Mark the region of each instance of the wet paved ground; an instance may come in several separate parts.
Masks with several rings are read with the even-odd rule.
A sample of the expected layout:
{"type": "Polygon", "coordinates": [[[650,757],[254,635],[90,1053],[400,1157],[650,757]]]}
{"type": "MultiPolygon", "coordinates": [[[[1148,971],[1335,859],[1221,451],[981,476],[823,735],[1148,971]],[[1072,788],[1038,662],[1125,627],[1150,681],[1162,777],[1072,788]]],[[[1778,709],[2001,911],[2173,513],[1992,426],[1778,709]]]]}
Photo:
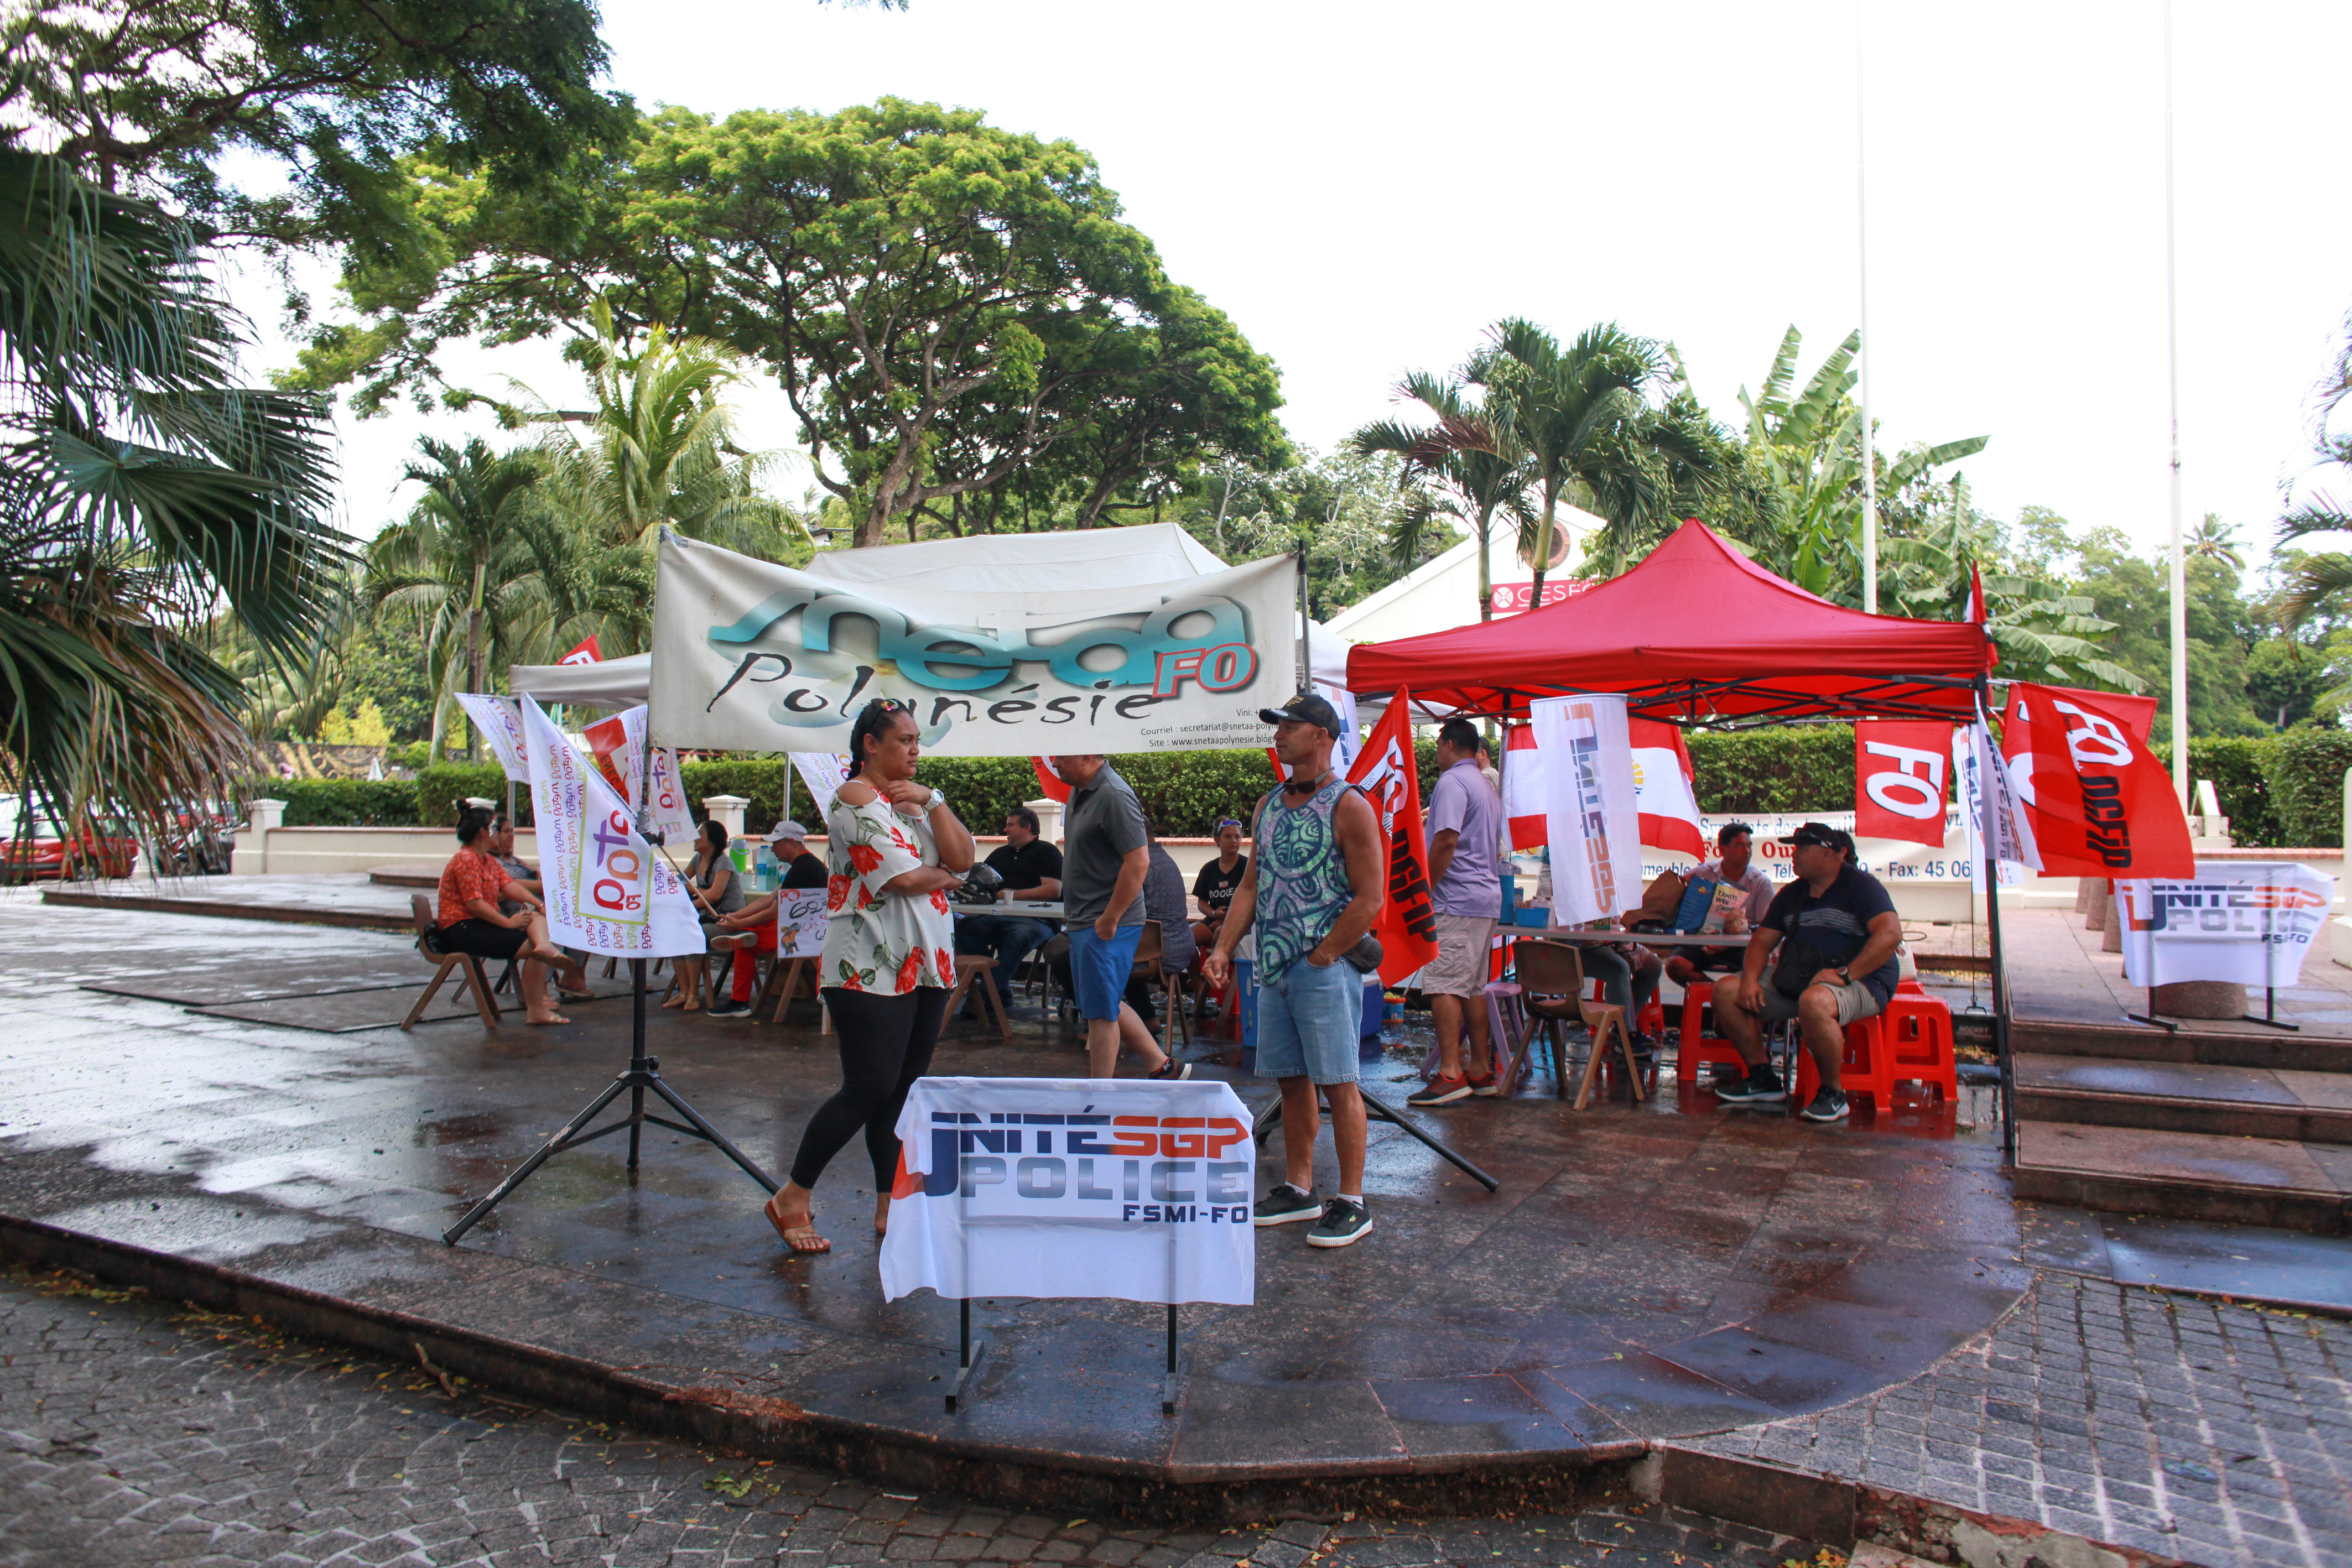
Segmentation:
{"type": "Polygon", "coordinates": [[[293,1341],[234,1319],[19,1272],[0,1278],[0,1568],[85,1568],[93,1563],[422,1565],[606,1563],[621,1568],[929,1562],[1102,1564],[1129,1568],[1331,1565],[1549,1563],[1633,1568],[1767,1568],[1814,1555],[1811,1545],[1652,1508],[1509,1519],[1299,1521],[1229,1531],[1170,1530],[977,1507],[948,1496],[893,1493],[788,1464],[743,1460],[490,1398],[462,1385],[452,1396],[414,1368],[293,1341]]]}
{"type": "MultiPolygon", "coordinates": [[[[1000,1348],[971,1413],[945,1417],[933,1375],[954,1342],[954,1306],[926,1294],[885,1305],[877,1288],[870,1176],[845,1157],[820,1196],[837,1251],[816,1260],[784,1256],[759,1213],[761,1192],[709,1149],[656,1136],[633,1188],[615,1138],[560,1156],[451,1253],[434,1239],[465,1206],[600,1088],[625,1053],[626,1006],[594,1002],[561,1030],[457,1021],[340,1037],[257,1025],[65,984],[68,977],[181,996],[198,976],[266,987],[338,965],[376,977],[397,941],[364,933],[13,904],[0,906],[0,985],[15,993],[0,1099],[0,1210],[475,1328],[650,1366],[727,1367],[805,1406],[915,1431],[1219,1471],[1457,1459],[1687,1434],[1832,1406],[1913,1375],[1994,1321],[2028,1282],[1989,1134],[1954,1135],[1948,1109],[1815,1129],[1782,1114],[1607,1103],[1576,1114],[1539,1087],[1514,1103],[1475,1102],[1428,1119],[1504,1181],[1490,1196],[1392,1128],[1376,1131],[1367,1191],[1378,1229],[1343,1252],[1307,1249],[1301,1227],[1261,1233],[1257,1307],[1184,1309],[1189,1396],[1172,1423],[1157,1413],[1158,1308],[1108,1301],[991,1301],[974,1311],[1000,1348]]],[[[656,1013],[653,1040],[671,1081],[763,1166],[780,1169],[807,1112],[836,1082],[831,1049],[812,1031],[656,1013]]],[[[1014,1048],[947,1047],[942,1070],[1003,1075],[1071,1072],[1076,1045],[1028,1027],[1014,1048]]],[[[1374,1088],[1400,1104],[1413,1082],[1406,1053],[1392,1054],[1374,1088]]]]}

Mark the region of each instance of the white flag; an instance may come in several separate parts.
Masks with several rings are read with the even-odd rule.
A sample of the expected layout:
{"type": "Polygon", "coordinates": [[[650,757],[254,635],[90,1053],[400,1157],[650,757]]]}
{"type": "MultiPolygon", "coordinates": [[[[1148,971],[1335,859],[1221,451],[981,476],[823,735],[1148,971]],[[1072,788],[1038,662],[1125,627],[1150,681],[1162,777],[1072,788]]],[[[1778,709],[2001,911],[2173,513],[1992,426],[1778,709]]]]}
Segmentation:
{"type": "Polygon", "coordinates": [[[814,801],[814,816],[803,825],[813,831],[821,831],[839,787],[846,779],[849,759],[846,755],[812,752],[791,752],[789,756],[795,770],[814,801]]]}
{"type": "Polygon", "coordinates": [[[558,730],[535,701],[526,697],[521,704],[548,923],[555,942],[597,953],[635,957],[701,956],[707,945],[690,897],[677,873],[635,831],[630,813],[602,776],[558,730]]]}
{"type": "Polygon", "coordinates": [[[1538,750],[1544,754],[1546,819],[1554,920],[1562,925],[1616,916],[1640,903],[1643,892],[1639,821],[1626,701],[1622,695],[1582,695],[1537,700],[1529,706],[1538,750]]]}
{"type": "Polygon", "coordinates": [[[2021,813],[2018,810],[2010,776],[1991,739],[1989,727],[1980,720],[1977,724],[1954,727],[1953,740],[1955,796],[1966,833],[1972,890],[1984,892],[1983,862],[1988,841],[1993,849],[2000,886],[2020,885],[2029,866],[2038,864],[2021,813]]]}
{"type": "Polygon", "coordinates": [[[525,757],[524,737],[517,703],[513,698],[484,694],[460,693],[455,696],[511,781],[529,784],[530,778],[525,757]]]}
{"type": "MultiPolygon", "coordinates": [[[[643,704],[587,727],[583,733],[602,766],[619,777],[632,812],[644,810],[639,795],[645,777],[644,758],[647,708],[643,704]]],[[[692,841],[698,831],[684,794],[676,752],[669,747],[656,747],[651,767],[652,827],[668,845],[692,841]]]]}

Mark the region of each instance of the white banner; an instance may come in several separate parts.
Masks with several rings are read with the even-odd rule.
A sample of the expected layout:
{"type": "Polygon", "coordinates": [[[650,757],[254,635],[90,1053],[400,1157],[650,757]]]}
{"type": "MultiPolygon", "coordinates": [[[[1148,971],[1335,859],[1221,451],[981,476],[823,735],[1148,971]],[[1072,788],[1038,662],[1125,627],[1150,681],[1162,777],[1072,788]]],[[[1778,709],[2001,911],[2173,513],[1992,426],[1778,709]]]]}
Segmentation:
{"type": "Polygon", "coordinates": [[[2305,958],[2327,924],[2336,880],[2294,862],[2198,862],[2194,881],[2135,881],[2116,883],[2117,906],[2123,913],[2122,948],[2126,980],[2137,988],[2200,980],[2231,982],[2253,988],[2283,988],[2296,985],[2305,958]]]}
{"type": "Polygon", "coordinates": [[[627,809],[590,762],[557,729],[536,702],[525,697],[522,715],[547,917],[555,942],[592,952],[634,957],[700,956],[707,945],[682,880],[635,831],[627,809]]]}
{"type": "Polygon", "coordinates": [[[1995,845],[1999,883],[2003,886],[2021,885],[2027,875],[2020,822],[2007,769],[1991,742],[1988,727],[1979,723],[1953,728],[1954,789],[1958,808],[1947,816],[1947,842],[1954,819],[1959,823],[1968,875],[1973,893],[1984,892],[1983,864],[1988,839],[1995,845]]]}
{"type": "Polygon", "coordinates": [[[455,697],[475,726],[510,781],[526,784],[530,781],[522,726],[516,699],[493,695],[459,693],[455,697]]]}
{"type": "Polygon", "coordinates": [[[1278,557],[1211,574],[1142,587],[1034,593],[875,588],[831,581],[667,534],[660,543],[651,700],[656,739],[672,746],[772,751],[846,749],[850,724],[868,699],[886,695],[910,703],[926,749],[943,756],[1018,756],[1168,751],[1265,745],[1268,730],[1256,715],[1296,691],[1292,557],[1278,557]]]}
{"type": "Polygon", "coordinates": [[[817,888],[780,890],[776,910],[778,958],[814,957],[820,956],[829,923],[828,888],[817,888]]]}
{"type": "Polygon", "coordinates": [[[886,1300],[928,1287],[944,1297],[1099,1297],[1153,1302],[1210,1301],[1249,1306],[1255,1296],[1255,1152],[1249,1113],[1226,1082],[925,1077],[913,1084],[897,1128],[903,1150],[879,1262],[886,1300]]]}
{"type": "Polygon", "coordinates": [[[1543,763],[1546,815],[1552,904],[1556,924],[1568,925],[1617,916],[1640,904],[1644,885],[1626,701],[1622,695],[1583,695],[1535,700],[1530,706],[1531,724],[1543,763]]]}
{"type": "MultiPolygon", "coordinates": [[[[1938,849],[1906,841],[1858,838],[1856,864],[1891,886],[1898,883],[1958,883],[1969,879],[1970,861],[1966,830],[1958,809],[1947,809],[1945,845],[1938,849]]],[[[1777,842],[1802,823],[1815,821],[1851,832],[1854,830],[1855,812],[1818,810],[1779,814],[1716,813],[1701,815],[1701,826],[1710,845],[1722,827],[1737,821],[1753,830],[1753,864],[1779,884],[1793,880],[1789,850],[1777,842]]],[[[1685,854],[1644,847],[1643,873],[1645,883],[1664,870],[1687,871],[1697,861],[1685,854]]]]}
{"type": "Polygon", "coordinates": [[[803,826],[814,832],[824,831],[824,821],[839,787],[847,779],[848,756],[817,752],[792,752],[790,758],[793,767],[814,800],[814,814],[806,819],[795,819],[789,810],[785,816],[802,821],[803,826]]]}
{"type": "MultiPolygon", "coordinates": [[[[644,802],[639,800],[641,782],[646,779],[644,748],[647,708],[643,704],[589,726],[582,733],[609,784],[616,779],[633,813],[643,810],[644,802]]],[[[676,753],[668,747],[654,748],[651,769],[652,826],[666,845],[690,844],[698,831],[683,790],[676,753]]]]}

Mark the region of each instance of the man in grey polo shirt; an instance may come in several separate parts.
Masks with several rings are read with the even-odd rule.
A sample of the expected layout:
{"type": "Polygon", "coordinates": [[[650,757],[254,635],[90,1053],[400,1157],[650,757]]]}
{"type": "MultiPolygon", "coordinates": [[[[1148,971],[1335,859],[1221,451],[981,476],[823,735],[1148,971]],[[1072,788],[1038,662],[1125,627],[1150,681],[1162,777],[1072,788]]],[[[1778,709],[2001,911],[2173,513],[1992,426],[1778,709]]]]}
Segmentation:
{"type": "Polygon", "coordinates": [[[1491,1096],[1500,1092],[1493,1070],[1485,994],[1492,937],[1499,916],[1503,810],[1498,796],[1478,766],[1479,736],[1471,722],[1455,717],[1442,726],[1435,744],[1439,771],[1427,820],[1432,894],[1437,929],[1438,956],[1420,972],[1419,988],[1430,999],[1441,1052],[1439,1073],[1407,1103],[1423,1107],[1448,1104],[1474,1094],[1491,1096]],[[1466,1062],[1462,1046],[1465,1026],[1470,1042],[1466,1062]]]}
{"type": "MultiPolygon", "coordinates": [[[[1141,893],[1150,864],[1146,819],[1131,789],[1102,755],[1055,757],[1054,770],[1073,789],[1066,809],[1062,884],[1075,996],[1079,1013],[1087,1021],[1090,1077],[1115,1077],[1120,1045],[1123,998],[1146,916],[1141,893]]],[[[1161,1056],[1150,1076],[1172,1080],[1190,1077],[1190,1064],[1177,1065],[1152,1046],[1146,1054],[1161,1056]]]]}

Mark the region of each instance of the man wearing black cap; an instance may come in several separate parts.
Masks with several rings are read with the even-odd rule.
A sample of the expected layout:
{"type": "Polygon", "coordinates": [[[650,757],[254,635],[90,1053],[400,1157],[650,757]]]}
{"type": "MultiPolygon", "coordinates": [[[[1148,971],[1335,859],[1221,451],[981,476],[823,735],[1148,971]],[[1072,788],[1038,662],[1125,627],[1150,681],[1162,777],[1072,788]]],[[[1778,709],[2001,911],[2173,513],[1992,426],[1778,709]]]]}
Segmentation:
{"type": "Polygon", "coordinates": [[[1721,1028],[1749,1069],[1743,1081],[1716,1083],[1717,1100],[1733,1103],[1779,1103],[1788,1093],[1766,1059],[1762,1026],[1796,1019],[1819,1071],[1822,1088],[1800,1113],[1808,1121],[1832,1122],[1849,1114],[1840,1079],[1846,1026],[1882,1012],[1899,980],[1900,921],[1883,884],[1854,864],[1852,836],[1820,822],[1807,822],[1779,842],[1789,847],[1796,880],[1775,895],[1747,947],[1741,976],[1728,1000],[1719,986],[1716,1000],[1721,1028]]]}
{"type": "Polygon", "coordinates": [[[1274,750],[1290,776],[1255,809],[1254,870],[1237,889],[1204,972],[1213,987],[1227,984],[1234,947],[1255,923],[1258,984],[1257,1071],[1280,1082],[1286,1177],[1255,1205],[1255,1222],[1263,1227],[1311,1219],[1310,1246],[1345,1248],[1370,1232],[1372,1222],[1363,1199],[1367,1117],[1357,1083],[1360,1011],[1366,977],[1343,956],[1370,930],[1384,903],[1386,869],[1376,813],[1360,790],[1348,785],[1330,762],[1342,723],[1328,700],[1307,692],[1260,716],[1276,727],[1274,750]],[[1320,1122],[1318,1090],[1328,1099],[1339,1169],[1338,1195],[1319,1205],[1314,1198],[1313,1155],[1320,1122]]]}

